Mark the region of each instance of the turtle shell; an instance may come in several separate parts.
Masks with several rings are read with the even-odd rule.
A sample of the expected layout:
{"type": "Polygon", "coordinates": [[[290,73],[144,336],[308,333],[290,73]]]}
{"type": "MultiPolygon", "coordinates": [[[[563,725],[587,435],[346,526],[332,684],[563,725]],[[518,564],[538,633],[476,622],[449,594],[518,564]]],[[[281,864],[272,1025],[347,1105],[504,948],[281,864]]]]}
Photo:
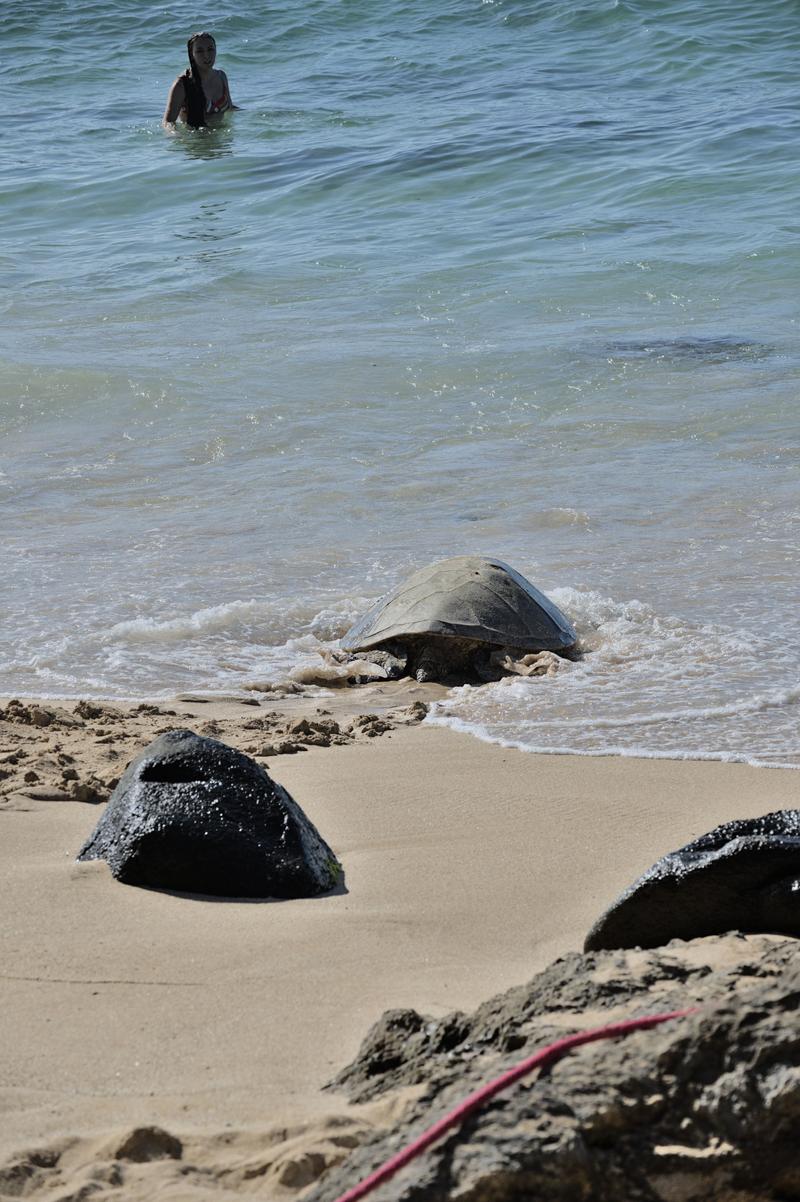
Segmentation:
{"type": "Polygon", "coordinates": [[[346,651],[365,651],[393,641],[401,642],[412,636],[437,636],[472,640],[492,646],[508,646],[528,650],[563,650],[575,644],[577,636],[571,624],[554,603],[511,567],[495,558],[460,556],[439,561],[417,571],[401,585],[374,605],[342,638],[341,645],[346,651]]]}

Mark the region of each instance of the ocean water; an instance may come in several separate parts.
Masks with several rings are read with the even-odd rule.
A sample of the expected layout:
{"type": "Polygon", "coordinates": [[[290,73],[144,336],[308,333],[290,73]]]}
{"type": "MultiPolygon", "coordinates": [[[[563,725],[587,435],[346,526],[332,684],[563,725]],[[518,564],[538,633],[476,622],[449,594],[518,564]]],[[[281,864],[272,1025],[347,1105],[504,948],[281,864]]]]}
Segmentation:
{"type": "Polygon", "coordinates": [[[454,691],[433,718],[509,744],[542,751],[714,758],[800,766],[800,609],[798,605],[800,189],[797,4],[727,0],[309,0],[241,6],[222,0],[187,29],[184,5],[104,0],[73,6],[32,0],[4,16],[8,100],[3,141],[0,323],[1,695],[155,697],[186,689],[235,690],[315,660],[366,606],[417,566],[450,554],[499,554],[549,594],[576,623],[586,654],[554,677],[454,691]],[[185,66],[185,38],[198,27],[211,28],[239,110],[220,130],[165,132],[159,122],[170,83],[185,66]]]}

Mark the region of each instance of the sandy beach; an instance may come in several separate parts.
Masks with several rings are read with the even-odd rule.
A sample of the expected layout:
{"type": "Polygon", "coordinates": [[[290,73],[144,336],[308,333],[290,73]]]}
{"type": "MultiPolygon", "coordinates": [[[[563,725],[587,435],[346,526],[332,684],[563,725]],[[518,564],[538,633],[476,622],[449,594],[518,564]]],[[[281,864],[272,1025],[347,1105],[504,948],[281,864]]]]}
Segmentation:
{"type": "MultiPolygon", "coordinates": [[[[797,773],[716,763],[531,755],[409,719],[409,693],[391,696],[395,717],[371,735],[363,719],[339,745],[310,747],[299,754],[267,754],[270,722],[318,717],[327,702],[212,700],[108,706],[76,715],[74,702],[38,704],[56,718],[0,720],[3,1058],[0,1196],[163,1198],[218,1198],[228,1190],[266,1199],[284,1197],[309,1185],[325,1165],[340,1161],[364,1128],[393,1122],[399,1102],[356,1108],[323,1087],[355,1054],[370,1025],[388,1008],[406,1006],[434,1016],[472,1007],[492,994],[526,980],[561,953],[580,948],[587,928],[610,900],[659,856],[724,821],[797,805],[797,773]],[[326,897],[280,903],[208,899],[142,890],[116,883],[104,862],[75,863],[77,851],[100,817],[101,803],[69,799],[69,790],[91,779],[102,790],[158,729],[186,726],[250,751],[295,798],[345,865],[345,889],[326,897]],[[183,1157],[139,1161],[124,1145],[132,1130],[154,1125],[182,1142],[183,1157]]],[[[333,703],[339,727],[353,717],[353,692],[333,703]]],[[[373,710],[387,707],[387,697],[371,696],[373,710]]]]}
{"type": "Polygon", "coordinates": [[[3,50],[14,92],[6,102],[0,358],[0,1032],[0,1202],[332,1202],[514,1063],[609,1024],[628,1024],[500,1093],[365,1202],[800,1202],[800,943],[800,699],[797,144],[798,4],[696,3],[376,0],[372,3],[215,4],[207,13],[145,0],[9,7],[3,50]],[[159,736],[186,729],[227,749],[178,738],[147,778],[159,792],[133,836],[146,888],[120,882],[127,867],[93,836],[126,769],[159,736]],[[268,876],[261,853],[277,831],[284,881],[268,876]],[[193,123],[162,120],[183,89],[193,123]],[[166,819],[175,785],[187,822],[177,833],[166,819]],[[157,887],[169,883],[248,893],[234,898],[157,887]],[[707,839],[640,882],[654,864],[713,831],[707,839]]]}

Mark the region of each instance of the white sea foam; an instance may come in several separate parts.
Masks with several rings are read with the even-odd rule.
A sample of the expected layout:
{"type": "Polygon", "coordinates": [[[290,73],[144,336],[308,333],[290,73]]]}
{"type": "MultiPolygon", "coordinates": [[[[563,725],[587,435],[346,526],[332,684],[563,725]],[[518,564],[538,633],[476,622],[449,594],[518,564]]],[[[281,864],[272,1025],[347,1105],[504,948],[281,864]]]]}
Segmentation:
{"type": "Polygon", "coordinates": [[[666,723],[695,722],[758,713],[795,704],[800,700],[800,687],[742,700],[726,705],[679,709],[672,711],[639,714],[631,717],[619,718],[561,719],[560,726],[571,726],[591,727],[597,730],[620,728],[639,728],[666,723]]]}
{"type": "Polygon", "coordinates": [[[796,737],[800,688],[787,672],[786,649],[764,632],[748,641],[726,627],[663,615],[636,600],[621,602],[599,592],[561,589],[554,594],[575,620],[585,654],[578,663],[564,662],[555,678],[507,678],[495,684],[457,688],[434,708],[430,719],[505,745],[541,752],[588,754],[621,754],[710,759],[756,764],[800,762],[800,749],[796,737]]]}
{"type": "Polygon", "coordinates": [[[291,642],[291,633],[306,628],[320,643],[340,638],[359,611],[353,599],[345,599],[337,606],[329,606],[314,613],[307,605],[283,605],[278,602],[265,602],[252,599],[235,601],[216,606],[206,607],[176,618],[137,618],[117,623],[104,634],[106,642],[180,644],[191,638],[219,635],[241,635],[244,631],[250,637],[263,638],[265,642],[291,642]]]}
{"type": "Polygon", "coordinates": [[[537,744],[534,737],[529,740],[504,738],[493,735],[489,728],[478,723],[467,722],[445,714],[435,705],[423,721],[428,724],[446,727],[503,747],[535,754],[544,754],[592,757],[616,757],[650,759],[689,760],[745,764],[754,767],[790,769],[800,770],[800,757],[794,761],[773,760],[744,753],[703,751],[693,748],[682,749],[678,747],[663,751],[655,750],[645,744],[640,745],[608,744],[593,749],[571,745],[537,744]]]}
{"type": "Polygon", "coordinates": [[[108,630],[105,637],[108,642],[122,641],[129,643],[180,643],[189,638],[201,634],[229,632],[244,624],[250,625],[260,622],[268,622],[274,618],[274,608],[251,599],[205,608],[178,618],[165,619],[137,618],[117,623],[108,630]]]}

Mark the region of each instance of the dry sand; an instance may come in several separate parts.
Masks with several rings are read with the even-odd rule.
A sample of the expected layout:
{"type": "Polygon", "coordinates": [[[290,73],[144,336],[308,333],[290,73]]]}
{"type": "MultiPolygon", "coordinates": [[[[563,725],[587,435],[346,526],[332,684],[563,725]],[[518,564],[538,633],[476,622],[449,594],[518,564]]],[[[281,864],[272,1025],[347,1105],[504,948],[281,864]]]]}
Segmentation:
{"type": "MultiPolygon", "coordinates": [[[[589,924],[618,892],[658,857],[723,821],[797,805],[800,774],[714,763],[532,755],[491,745],[444,729],[415,723],[409,710],[387,723],[348,722],[354,694],[333,703],[286,699],[255,707],[236,700],[113,707],[70,719],[71,702],[49,721],[0,713],[0,778],[3,1050],[1,1082],[0,1197],[35,1196],[42,1199],[218,1199],[228,1192],[266,1199],[291,1197],[345,1153],[369,1126],[393,1121],[398,1107],[355,1108],[322,1087],[354,1055],[370,1024],[386,1009],[405,1005],[438,1017],[525,980],[562,952],[580,947],[589,924]],[[115,882],[103,862],[76,864],[75,854],[98,820],[100,805],[69,799],[70,791],[103,795],[127,762],[159,729],[184,725],[249,750],[290,791],[344,863],[347,889],[330,897],[277,903],[210,900],[135,889],[115,882]],[[342,743],[289,755],[268,752],[303,715],[339,725],[342,743]],[[161,1127],[183,1147],[162,1136],[128,1138],[135,1128],[161,1127]]],[[[417,690],[361,693],[361,707],[385,712],[421,699],[417,690]]]]}

